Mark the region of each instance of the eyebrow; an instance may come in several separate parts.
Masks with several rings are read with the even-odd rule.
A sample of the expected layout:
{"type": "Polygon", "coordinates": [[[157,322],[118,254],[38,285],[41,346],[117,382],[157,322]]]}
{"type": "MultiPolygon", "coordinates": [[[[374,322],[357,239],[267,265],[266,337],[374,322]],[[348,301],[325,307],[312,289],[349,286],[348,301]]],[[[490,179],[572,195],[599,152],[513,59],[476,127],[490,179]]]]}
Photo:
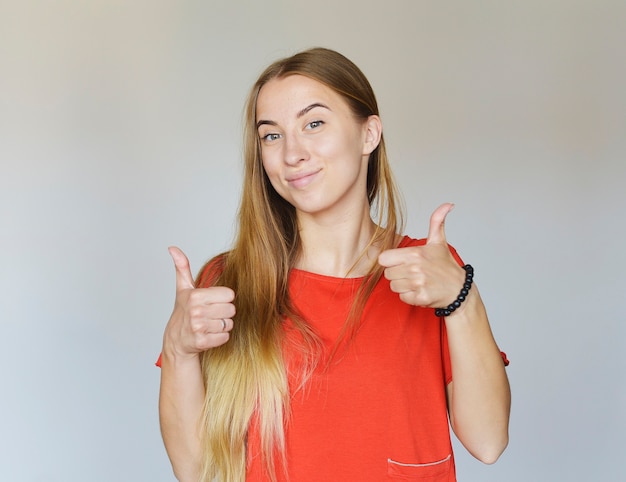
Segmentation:
{"type": "MultiPolygon", "coordinates": [[[[322,103],[318,102],[311,104],[298,112],[296,115],[296,118],[300,118],[306,114],[313,109],[319,107],[331,110],[328,106],[322,103]]],[[[261,125],[267,125],[276,126],[277,124],[276,122],[269,120],[259,120],[256,125],[257,130],[261,125]]]]}

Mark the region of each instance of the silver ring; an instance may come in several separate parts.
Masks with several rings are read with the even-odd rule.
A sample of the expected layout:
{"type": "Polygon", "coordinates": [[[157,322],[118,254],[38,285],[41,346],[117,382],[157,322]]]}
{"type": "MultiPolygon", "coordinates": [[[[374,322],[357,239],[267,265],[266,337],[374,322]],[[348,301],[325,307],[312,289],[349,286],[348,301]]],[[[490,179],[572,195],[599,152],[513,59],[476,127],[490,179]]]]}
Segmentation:
{"type": "Polygon", "coordinates": [[[226,323],[225,319],[221,319],[222,325],[222,330],[220,331],[224,332],[226,328],[226,323]]]}

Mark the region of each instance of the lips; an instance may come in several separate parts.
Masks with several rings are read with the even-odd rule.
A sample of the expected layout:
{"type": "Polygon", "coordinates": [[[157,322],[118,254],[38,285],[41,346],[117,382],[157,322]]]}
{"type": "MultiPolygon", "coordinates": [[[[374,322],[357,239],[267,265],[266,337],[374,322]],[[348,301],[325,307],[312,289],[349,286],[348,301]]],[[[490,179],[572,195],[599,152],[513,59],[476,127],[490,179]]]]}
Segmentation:
{"type": "Polygon", "coordinates": [[[286,180],[291,187],[298,188],[303,188],[309,185],[315,179],[317,174],[322,170],[318,169],[316,170],[296,173],[291,175],[286,178],[286,180]]]}

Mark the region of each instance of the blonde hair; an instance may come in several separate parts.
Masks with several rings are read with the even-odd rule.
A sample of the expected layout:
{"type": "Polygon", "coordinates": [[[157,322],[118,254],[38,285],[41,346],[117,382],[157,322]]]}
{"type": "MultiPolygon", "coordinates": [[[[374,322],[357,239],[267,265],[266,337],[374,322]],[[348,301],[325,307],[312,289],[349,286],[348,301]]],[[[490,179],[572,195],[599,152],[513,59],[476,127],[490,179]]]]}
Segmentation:
{"type": "MultiPolygon", "coordinates": [[[[206,392],[201,428],[204,455],[201,481],[241,482],[245,480],[247,435],[251,423],[257,424],[264,461],[269,474],[275,479],[278,454],[284,471],[284,424],[289,412],[289,394],[287,370],[282,348],[285,342],[282,327],[283,319],[290,318],[301,335],[296,378],[303,384],[316,365],[320,351],[320,343],[314,331],[298,315],[290,299],[288,288],[289,273],[301,250],[295,209],[274,191],[263,169],[256,123],[256,101],[261,88],[271,79],[298,74],[321,82],[343,97],[357,119],[364,121],[370,116],[379,114],[377,102],[369,82],[357,66],[341,54],[325,48],[314,48],[275,62],[262,73],[249,94],[245,113],[244,136],[244,185],[238,216],[238,232],[233,248],[210,261],[202,271],[197,283],[203,286],[214,284],[228,286],[235,291],[237,312],[229,342],[202,354],[202,367],[206,392]]],[[[370,154],[367,181],[367,195],[373,216],[377,212],[377,228],[368,246],[376,245],[382,250],[395,247],[398,230],[402,228],[402,215],[382,136],[378,147],[370,154]]],[[[383,271],[375,262],[364,279],[342,334],[342,338],[356,334],[362,309],[383,271]]]]}

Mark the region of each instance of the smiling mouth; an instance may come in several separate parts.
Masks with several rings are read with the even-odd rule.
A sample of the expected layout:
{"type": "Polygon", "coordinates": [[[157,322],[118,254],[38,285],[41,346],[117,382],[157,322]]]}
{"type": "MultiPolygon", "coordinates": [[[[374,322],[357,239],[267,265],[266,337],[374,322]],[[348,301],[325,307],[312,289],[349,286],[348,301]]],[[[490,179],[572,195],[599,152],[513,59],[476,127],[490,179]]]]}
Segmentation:
{"type": "Polygon", "coordinates": [[[286,179],[289,185],[297,188],[301,188],[305,187],[310,184],[321,170],[322,169],[318,169],[318,170],[311,172],[302,173],[296,174],[286,179]]]}

